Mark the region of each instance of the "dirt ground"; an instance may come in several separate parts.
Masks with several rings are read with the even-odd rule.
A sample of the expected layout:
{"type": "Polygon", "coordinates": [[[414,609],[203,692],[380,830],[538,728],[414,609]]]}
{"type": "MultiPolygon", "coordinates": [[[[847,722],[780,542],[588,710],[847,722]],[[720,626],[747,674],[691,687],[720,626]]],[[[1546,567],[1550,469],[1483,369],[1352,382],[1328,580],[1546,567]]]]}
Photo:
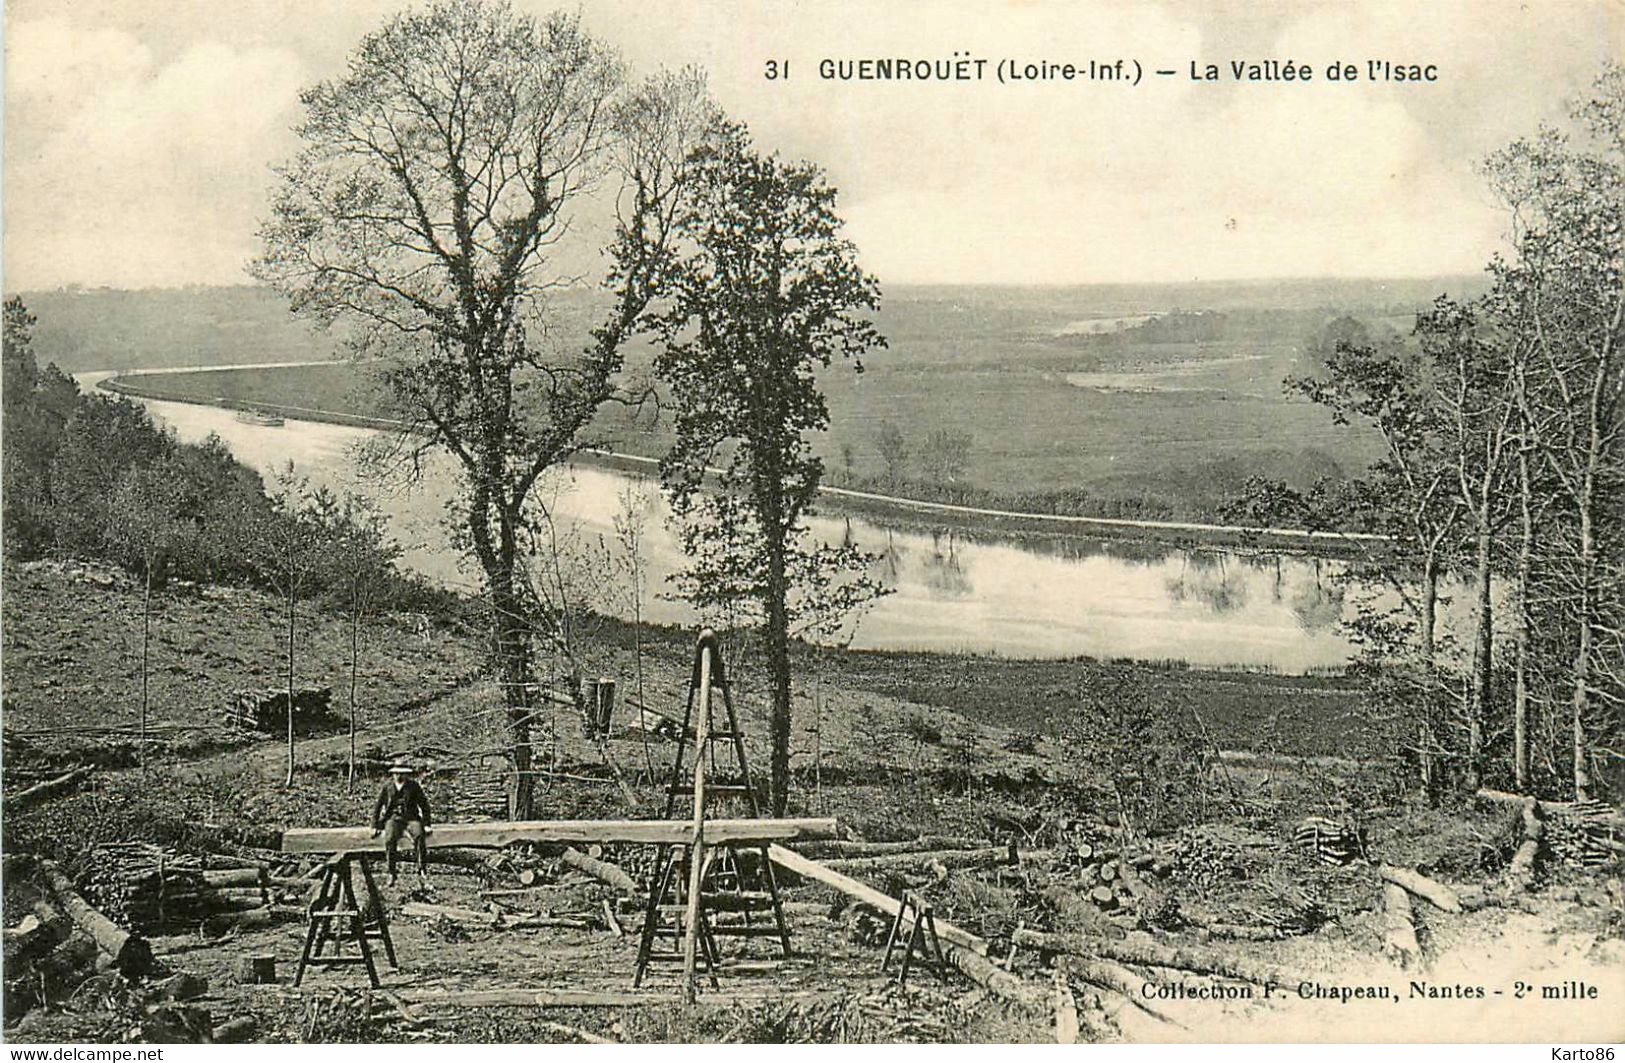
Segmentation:
{"type": "MultiPolygon", "coordinates": [[[[945,834],[1018,849],[1015,865],[859,874],[880,889],[921,888],[943,918],[989,941],[989,958],[1047,994],[1055,986],[1047,952],[1011,944],[1018,928],[1101,935],[1101,940],[1211,952],[1296,976],[1269,991],[1218,975],[1123,964],[1141,1000],[1070,982],[1082,1040],[1491,1040],[1616,1041],[1625,1033],[1625,912],[1618,868],[1549,867],[1536,891],[1456,915],[1416,906],[1424,965],[1403,970],[1383,953],[1376,862],[1408,866],[1464,889],[1496,887],[1516,838],[1506,811],[1467,807],[1437,810],[1397,803],[1378,762],[1326,755],[1324,722],[1249,743],[1273,705],[1315,703],[1350,712],[1351,691],[1330,681],[1301,682],[1089,664],[989,662],[980,680],[973,659],[883,659],[807,655],[797,669],[794,813],[836,816],[847,834],[876,841],[945,834]],[[1077,744],[1073,705],[1124,688],[1125,676],[1154,704],[1199,705],[1214,746],[1228,750],[1189,773],[1136,783],[1139,805],[1122,804],[1122,765],[1077,744]],[[1145,896],[1102,915],[1067,902],[1094,881],[1086,846],[1152,865],[1145,896]],[[1366,859],[1334,866],[1295,842],[1294,827],[1311,813],[1360,826],[1366,859]],[[1293,926],[1282,940],[1223,940],[1205,926],[1293,926]],[[1385,987],[1394,995],[1352,1000],[1359,986],[1385,987]]],[[[53,855],[76,873],[97,844],[134,838],[188,851],[264,852],[283,828],[364,823],[388,756],[415,758],[442,822],[501,814],[501,703],[480,669],[479,638],[428,618],[393,617],[369,625],[358,725],[363,777],[348,784],[349,736],[342,726],[297,744],[294,786],[285,786],[286,746],[275,736],[232,735],[216,722],[229,690],[275,684],[280,654],[277,603],[248,590],[185,589],[162,596],[152,698],[162,741],[143,772],[130,737],[139,591],[101,569],[8,565],[4,584],[6,793],[78,762],[104,765],[87,790],[5,817],[7,926],[28,908],[28,854],[53,855]]],[[[212,938],[195,931],[151,939],[161,963],[208,979],[199,1005],[215,1018],[251,1017],[254,1040],[689,1040],[1049,1041],[1055,1017],[1018,1007],[961,976],[916,971],[901,990],[880,969],[885,922],[841,903],[830,889],[784,876],[796,954],[731,942],[719,989],[682,1008],[671,969],[658,969],[638,1007],[469,1005],[466,992],[625,991],[631,986],[639,913],[618,908],[619,936],[601,913],[615,893],[540,849],[497,854],[473,867],[438,864],[383,887],[400,965],[372,995],[357,968],[318,969],[292,988],[313,859],[274,859],[276,923],[212,938]],[[233,979],[239,956],[274,954],[280,983],[245,987],[233,979]],[[587,928],[513,928],[525,913],[582,918],[587,928]],[[407,914],[410,902],[486,913],[457,920],[407,914]]],[[[631,629],[604,621],[585,670],[618,679],[622,705],[608,743],[590,741],[570,709],[551,714],[539,814],[552,818],[657,816],[672,746],[632,724],[638,666],[631,629]]],[[[123,1039],[138,1029],[129,992],[102,982],[70,1001],[31,1010],[4,1035],[18,1041],[123,1039]]],[[[643,703],[680,715],[690,635],[643,631],[643,703]]],[[[341,687],[349,655],[340,618],[315,610],[301,649],[301,681],[341,687]]],[[[755,766],[766,768],[766,706],[747,659],[736,668],[734,691],[755,766]]],[[[649,850],[612,846],[602,855],[641,879],[649,850]]]]}

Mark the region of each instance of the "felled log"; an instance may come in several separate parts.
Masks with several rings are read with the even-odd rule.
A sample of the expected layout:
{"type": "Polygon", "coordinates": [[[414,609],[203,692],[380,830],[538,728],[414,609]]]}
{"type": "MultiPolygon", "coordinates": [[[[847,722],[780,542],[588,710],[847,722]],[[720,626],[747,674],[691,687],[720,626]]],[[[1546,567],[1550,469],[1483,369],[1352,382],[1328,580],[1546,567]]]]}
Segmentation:
{"type": "Polygon", "coordinates": [[[830,840],[808,842],[797,849],[804,855],[822,861],[941,850],[968,850],[986,847],[987,842],[961,837],[927,835],[912,840],[892,841],[830,840]]]}
{"type": "Polygon", "coordinates": [[[618,889],[629,896],[637,896],[640,891],[636,882],[626,872],[616,865],[590,856],[574,848],[566,848],[560,858],[563,863],[618,889]]]}
{"type": "Polygon", "coordinates": [[[413,918],[436,919],[447,919],[457,922],[484,925],[492,925],[499,919],[496,913],[454,906],[433,904],[422,902],[408,902],[399,909],[401,914],[413,918]]]}
{"type": "MultiPolygon", "coordinates": [[[[864,883],[779,845],[770,845],[768,849],[770,859],[777,865],[804,877],[831,887],[895,919],[900,907],[900,901],[864,883]]],[[[945,945],[951,943],[985,956],[987,948],[986,941],[945,921],[936,920],[938,935],[945,945]]]]}
{"type": "Polygon", "coordinates": [[[218,1044],[235,1044],[248,1042],[253,1038],[255,1031],[254,1019],[249,1016],[242,1016],[214,1026],[209,1039],[218,1044]]]}
{"type": "Polygon", "coordinates": [[[536,1023],[539,1027],[557,1035],[588,1044],[617,1044],[615,1040],[599,1036],[583,1029],[556,1022],[543,1020],[536,1023]]]}
{"type": "Polygon", "coordinates": [[[1145,981],[1115,963],[1068,954],[1055,956],[1055,968],[1093,987],[1122,998],[1153,1019],[1175,1026],[1183,1026],[1179,1022],[1146,1002],[1143,993],[1145,981]]]}
{"type": "MultiPolygon", "coordinates": [[[[677,820],[536,820],[443,824],[428,829],[424,840],[430,851],[446,847],[474,847],[501,848],[517,842],[623,842],[643,844],[686,844],[692,837],[692,824],[677,820]]],[[[707,819],[705,831],[707,844],[770,842],[835,836],[838,827],[834,818],[807,818],[799,819],[707,819]]],[[[282,834],[281,849],[290,853],[382,852],[382,840],[365,827],[289,829],[282,834]]]]}
{"type": "MultiPolygon", "coordinates": [[[[1574,802],[1563,802],[1539,800],[1537,804],[1538,812],[1546,816],[1583,815],[1587,818],[1616,831],[1625,832],[1625,814],[1617,810],[1595,811],[1589,806],[1584,807],[1574,802]]],[[[1525,795],[1484,788],[1474,793],[1478,799],[1512,808],[1522,809],[1528,801],[1535,800],[1525,795]]]]}
{"type": "Polygon", "coordinates": [[[236,887],[259,887],[265,884],[266,874],[263,868],[249,868],[245,867],[225,870],[205,870],[201,873],[202,881],[209,886],[218,889],[236,887]]]}
{"type": "Polygon", "coordinates": [[[1413,967],[1420,961],[1421,951],[1417,936],[1408,892],[1401,886],[1390,882],[1385,885],[1383,893],[1382,934],[1384,950],[1402,967],[1413,967]]]}
{"type": "Polygon", "coordinates": [[[43,898],[34,903],[30,913],[19,926],[4,931],[4,968],[9,972],[29,963],[58,946],[72,934],[75,924],[58,908],[43,898]]]}
{"type": "Polygon", "coordinates": [[[823,865],[838,871],[856,873],[889,870],[903,870],[937,865],[949,869],[989,867],[1016,863],[1013,847],[989,847],[969,850],[942,850],[900,853],[826,861],[823,865]]]}
{"type": "Polygon", "coordinates": [[[81,897],[72,883],[53,861],[41,860],[40,868],[49,886],[69,918],[94,941],[99,949],[111,958],[115,967],[128,978],[138,978],[153,970],[153,956],[149,945],[144,939],[120,928],[81,897]]]}
{"type": "MultiPolygon", "coordinates": [[[[1037,1015],[1050,1015],[1053,1011],[1053,993],[1010,972],[1001,969],[983,955],[943,938],[941,943],[945,960],[960,972],[992,993],[1037,1015]]],[[[937,921],[938,931],[949,924],[937,921]]]]}
{"type": "Polygon", "coordinates": [[[1544,831],[1538,804],[1534,799],[1526,799],[1521,805],[1521,819],[1523,838],[1509,865],[1506,880],[1507,892],[1523,892],[1530,888],[1534,880],[1544,831]]]}
{"type": "Polygon", "coordinates": [[[95,768],[87,766],[74,769],[60,776],[37,784],[5,798],[3,803],[9,813],[34,804],[70,793],[94,773],[95,768]]]}
{"type": "Polygon", "coordinates": [[[1115,961],[1132,965],[1162,967],[1200,974],[1211,974],[1264,985],[1291,985],[1314,979],[1288,970],[1196,947],[1166,947],[1139,934],[1125,941],[1101,939],[1075,934],[1048,933],[1018,928],[1011,936],[1016,944],[1046,951],[1115,961]]]}
{"type": "Polygon", "coordinates": [[[1402,887],[1409,893],[1424,900],[1443,911],[1455,914],[1464,911],[1460,896],[1451,888],[1411,869],[1382,864],[1378,868],[1378,874],[1385,882],[1402,887]]]}
{"type": "Polygon", "coordinates": [[[1076,1002],[1064,970],[1058,966],[1054,969],[1052,979],[1055,997],[1055,1039],[1057,1044],[1068,1045],[1077,1043],[1079,1026],[1076,1002]]]}

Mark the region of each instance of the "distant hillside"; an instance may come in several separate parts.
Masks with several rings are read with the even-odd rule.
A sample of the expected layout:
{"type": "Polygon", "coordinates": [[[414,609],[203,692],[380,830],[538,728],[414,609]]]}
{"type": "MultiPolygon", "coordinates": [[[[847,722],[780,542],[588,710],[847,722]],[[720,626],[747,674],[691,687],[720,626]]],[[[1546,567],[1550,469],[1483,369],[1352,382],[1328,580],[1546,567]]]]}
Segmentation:
{"type": "Polygon", "coordinates": [[[33,339],[40,363],[54,362],[67,372],[311,360],[333,357],[337,346],[333,338],[317,334],[290,314],[285,299],[273,291],[253,286],[132,290],[74,289],[20,293],[38,322],[33,339]]]}
{"type": "MultiPolygon", "coordinates": [[[[892,350],[872,360],[876,365],[927,364],[939,361],[998,361],[1034,354],[1032,341],[1051,341],[1081,320],[1198,309],[1357,312],[1373,316],[1402,315],[1423,307],[1439,294],[1469,295],[1483,289],[1480,277],[1451,277],[1432,279],[1368,280],[1316,280],[1051,287],[954,286],[886,286],[879,325],[893,341],[892,350]]],[[[68,372],[312,360],[336,357],[341,343],[293,318],[281,296],[264,287],[246,286],[140,290],[64,289],[19,293],[38,319],[34,342],[41,362],[55,362],[68,372]]],[[[560,332],[589,326],[591,296],[568,292],[557,301],[560,332]]],[[[634,351],[629,361],[635,368],[648,359],[645,352],[634,351]]]]}

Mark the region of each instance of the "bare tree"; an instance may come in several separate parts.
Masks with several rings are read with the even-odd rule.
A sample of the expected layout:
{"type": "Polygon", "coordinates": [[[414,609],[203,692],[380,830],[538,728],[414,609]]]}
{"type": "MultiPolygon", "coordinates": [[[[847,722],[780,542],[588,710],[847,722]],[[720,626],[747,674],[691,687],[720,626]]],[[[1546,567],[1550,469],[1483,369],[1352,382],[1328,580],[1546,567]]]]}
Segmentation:
{"type": "Polygon", "coordinates": [[[566,14],[532,19],[499,0],[444,0],[425,10],[396,17],[361,42],[344,76],[304,92],[303,151],[282,170],[257,271],[289,295],[295,310],[325,322],[343,320],[356,327],[355,347],[389,359],[384,378],[402,416],[433,446],[452,454],[464,480],[454,515],[461,542],[479,565],[490,610],[494,655],[508,715],[514,773],[508,811],[517,819],[531,815],[531,632],[518,572],[532,489],[543,472],[568,459],[599,407],[616,397],[623,347],[648,305],[679,199],[683,158],[711,112],[699,74],[662,75],[629,87],[618,59],[566,14]],[[576,282],[558,249],[574,226],[614,206],[607,310],[579,350],[553,338],[548,313],[553,293],[576,282]]]}
{"type": "Polygon", "coordinates": [[[363,622],[375,610],[380,593],[387,587],[399,548],[387,538],[385,518],[371,501],[350,491],[341,498],[326,493],[318,497],[314,519],[319,523],[326,546],[327,586],[341,604],[349,619],[350,665],[348,701],[349,752],[347,782],[352,789],[357,778],[357,694],[363,622]]]}
{"type": "Polygon", "coordinates": [[[152,598],[155,585],[163,582],[162,568],[187,531],[180,511],[182,502],[181,471],[170,461],[162,460],[130,468],[117,486],[112,500],[108,531],[115,551],[140,572],[143,582],[139,737],[142,768],[147,766],[152,598]]]}
{"type": "Polygon", "coordinates": [[[245,544],[260,577],[282,598],[286,622],[286,726],[287,760],[286,785],[292,786],[295,778],[295,685],[298,606],[318,578],[323,562],[321,552],[322,538],[315,517],[307,479],[298,476],[291,461],[278,473],[276,489],[270,495],[272,505],[250,530],[251,542],[245,544]]]}

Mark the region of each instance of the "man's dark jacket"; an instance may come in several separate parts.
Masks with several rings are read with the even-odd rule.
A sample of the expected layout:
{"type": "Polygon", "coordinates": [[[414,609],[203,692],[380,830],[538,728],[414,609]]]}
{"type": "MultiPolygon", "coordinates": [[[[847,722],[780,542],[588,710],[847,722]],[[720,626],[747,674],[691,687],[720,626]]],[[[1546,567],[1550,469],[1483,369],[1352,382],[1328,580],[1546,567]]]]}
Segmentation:
{"type": "Polygon", "coordinates": [[[375,829],[381,829],[389,819],[400,817],[409,821],[418,819],[427,828],[431,821],[430,809],[425,793],[416,780],[409,779],[398,788],[392,780],[385,782],[376,801],[373,820],[375,829]]]}

